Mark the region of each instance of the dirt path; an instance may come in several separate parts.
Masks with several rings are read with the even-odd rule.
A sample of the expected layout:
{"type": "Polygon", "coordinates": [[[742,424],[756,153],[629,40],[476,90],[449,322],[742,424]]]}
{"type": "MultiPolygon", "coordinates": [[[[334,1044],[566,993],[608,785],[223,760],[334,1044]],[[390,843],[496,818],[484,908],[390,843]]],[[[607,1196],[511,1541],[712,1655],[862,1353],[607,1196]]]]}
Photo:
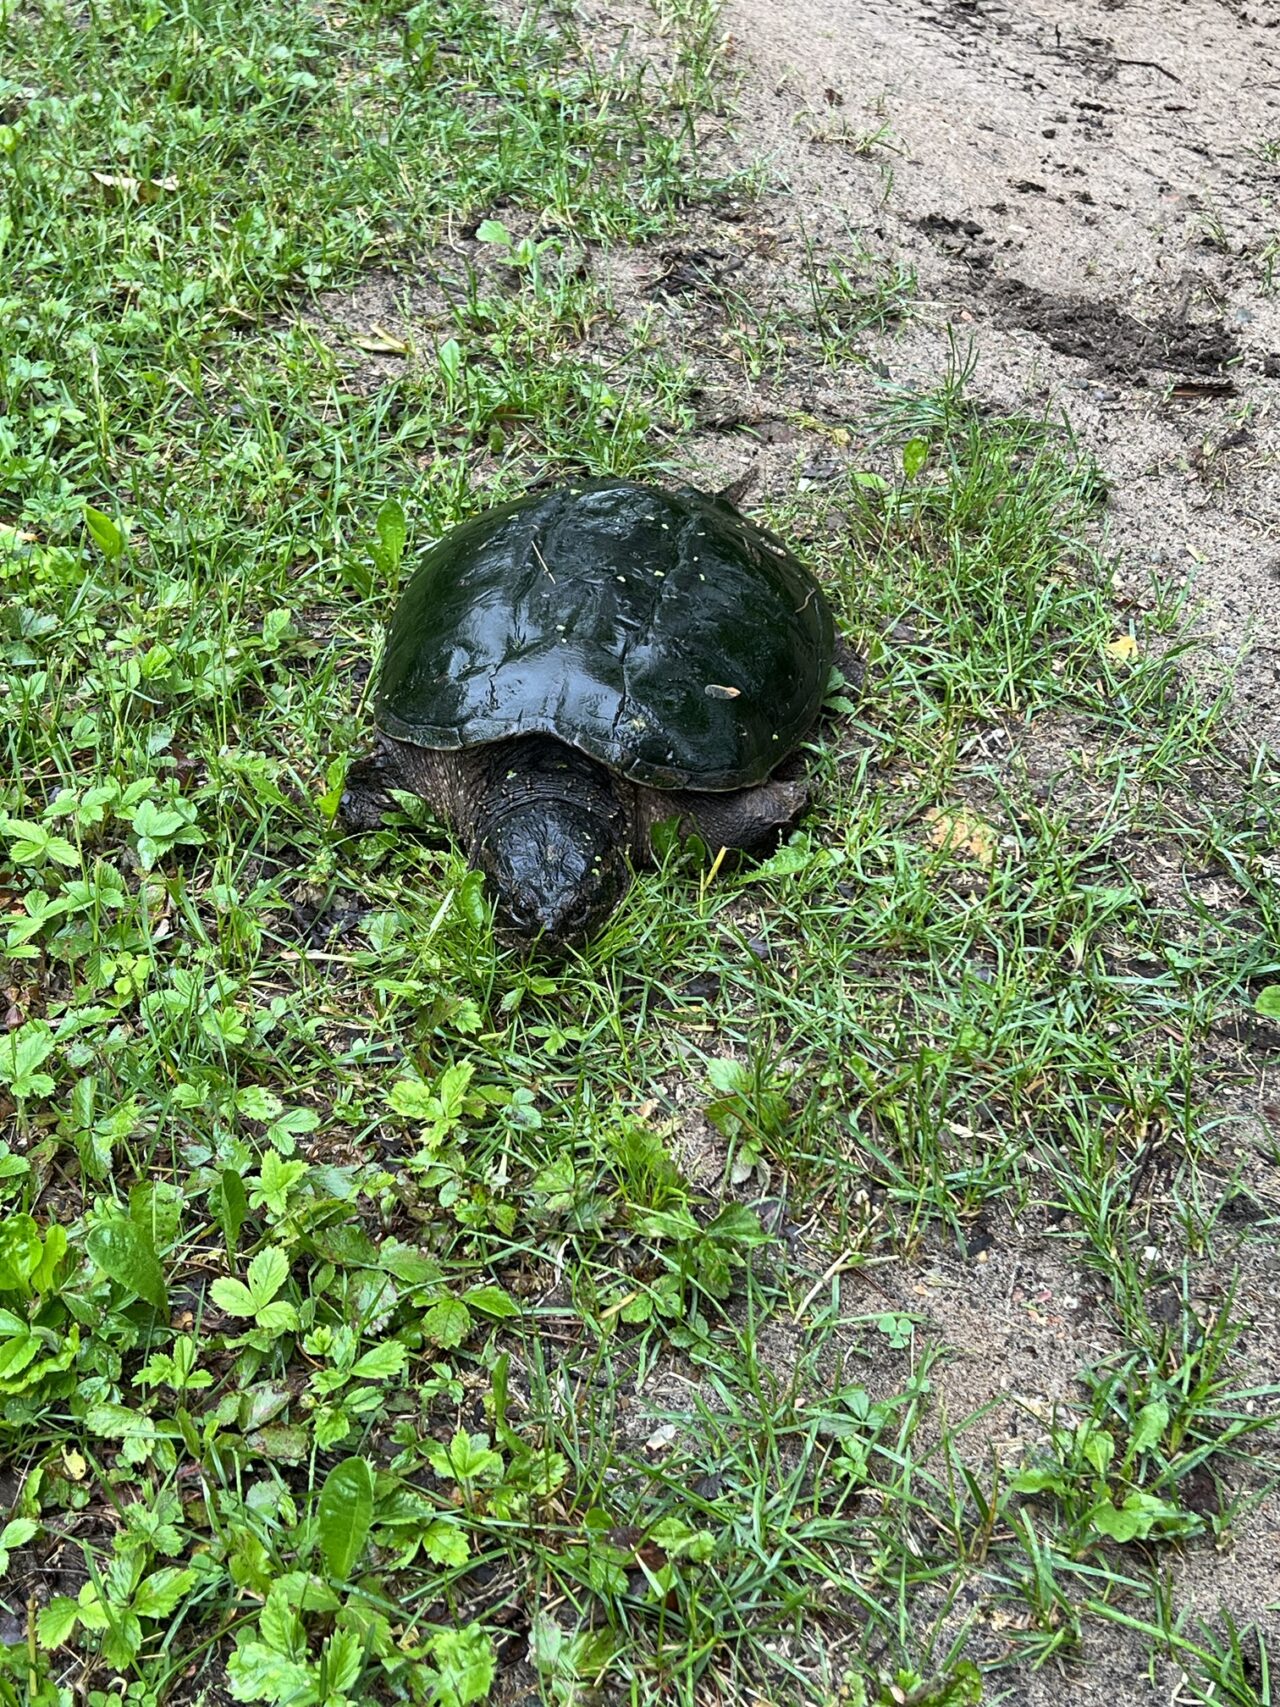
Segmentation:
{"type": "Polygon", "coordinates": [[[1042,0],[1032,8],[979,0],[729,0],[722,19],[746,78],[741,94],[745,134],[766,153],[818,235],[834,237],[846,227],[911,258],[938,317],[972,327],[983,391],[1027,406],[1060,403],[1113,482],[1113,535],[1132,566],[1150,563],[1167,582],[1191,581],[1224,672],[1239,660],[1237,696],[1242,722],[1254,740],[1280,741],[1280,435],[1280,11],[1242,1],[1042,0]],[[1231,395],[1204,398],[1225,369],[1231,395]]]}

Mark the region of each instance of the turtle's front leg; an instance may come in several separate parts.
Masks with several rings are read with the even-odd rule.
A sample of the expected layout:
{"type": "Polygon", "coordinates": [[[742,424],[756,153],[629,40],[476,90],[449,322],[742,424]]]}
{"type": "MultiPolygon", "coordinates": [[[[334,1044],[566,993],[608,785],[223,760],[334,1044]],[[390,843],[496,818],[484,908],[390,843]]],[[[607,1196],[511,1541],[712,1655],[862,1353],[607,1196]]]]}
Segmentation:
{"type": "Polygon", "coordinates": [[[384,816],[396,808],[388,789],[397,785],[394,767],[388,763],[390,755],[383,741],[379,740],[367,755],[352,762],[348,768],[338,809],[338,819],[350,829],[357,832],[375,830],[381,826],[384,816]]]}

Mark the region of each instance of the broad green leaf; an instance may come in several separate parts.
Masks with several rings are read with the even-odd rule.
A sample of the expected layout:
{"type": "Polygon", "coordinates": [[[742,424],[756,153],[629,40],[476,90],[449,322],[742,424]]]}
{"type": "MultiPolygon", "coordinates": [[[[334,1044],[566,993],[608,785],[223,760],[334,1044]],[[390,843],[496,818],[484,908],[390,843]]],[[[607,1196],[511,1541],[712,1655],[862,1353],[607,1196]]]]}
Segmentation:
{"type": "Polygon", "coordinates": [[[438,347],[437,356],[441,370],[450,384],[456,384],[461,372],[462,364],[462,349],[456,338],[449,338],[438,347]]]}
{"type": "Polygon", "coordinates": [[[293,1305],[285,1301],[274,1301],[257,1307],[255,1315],[259,1327],[269,1333],[281,1334],[294,1331],[298,1325],[297,1313],[293,1305]]]}
{"type": "Polygon", "coordinates": [[[236,1092],[235,1105],[239,1113],[253,1120],[265,1123],[275,1120],[283,1111],[284,1105],[278,1096],[261,1086],[244,1086],[236,1092]]]}
{"type": "Polygon", "coordinates": [[[1258,995],[1255,1002],[1255,1010],[1260,1016],[1271,1019],[1280,1020],[1280,985],[1272,985],[1264,988],[1258,995]]]}
{"type": "Polygon", "coordinates": [[[8,1216],[0,1225],[0,1291],[29,1291],[32,1277],[41,1259],[43,1248],[37,1223],[31,1216],[24,1214],[8,1216]]]}
{"type": "Polygon", "coordinates": [[[731,1057],[711,1058],[707,1063],[707,1073],[712,1086],[723,1093],[750,1097],[753,1090],[753,1081],[749,1070],[743,1063],[731,1057]]]}
{"type": "Polygon", "coordinates": [[[437,1109],[438,1105],[430,1085],[423,1080],[399,1080],[393,1085],[387,1099],[392,1111],[411,1119],[424,1120],[432,1118],[437,1109]]]}
{"type": "Polygon", "coordinates": [[[287,1593],[276,1583],[271,1588],[259,1619],[260,1633],[270,1646],[278,1652],[291,1655],[301,1649],[303,1640],[301,1620],[287,1593]]]}
{"type": "Polygon", "coordinates": [[[506,226],[499,221],[491,219],[482,220],[476,230],[476,240],[489,245],[507,247],[511,246],[511,236],[506,226]]]}
{"type": "Polygon", "coordinates": [[[234,1169],[223,1169],[220,1180],[221,1202],[221,1224],[229,1253],[234,1253],[248,1210],[247,1197],[242,1179],[234,1169]]]}
{"type": "Polygon", "coordinates": [[[407,1363],[408,1355],[406,1348],[401,1342],[392,1340],[372,1348],[361,1356],[350,1369],[351,1379],[376,1381],[387,1380],[402,1373],[407,1363]]]}
{"type": "Polygon", "coordinates": [[[381,1248],[379,1266],[409,1286],[431,1285],[438,1282],[441,1277],[440,1265],[434,1258],[418,1248],[393,1240],[385,1243],[381,1248]]]}
{"type": "Polygon", "coordinates": [[[85,523],[92,538],[109,562],[115,562],[124,553],[125,535],[117,523],[109,516],[90,505],[84,504],[85,523]]]}
{"type": "Polygon", "coordinates": [[[443,1630],[433,1636],[429,1644],[432,1657],[441,1674],[437,1688],[441,1707],[465,1707],[487,1699],[496,1673],[496,1651],[492,1642],[476,1622],[461,1628],[443,1630]]]}
{"type": "Polygon", "coordinates": [[[236,1649],[227,1659],[227,1680],[232,1699],[239,1702],[263,1702],[272,1704],[312,1702],[316,1700],[311,1668],[304,1663],[289,1658],[260,1642],[247,1641],[236,1649]]]}
{"type": "Polygon", "coordinates": [[[1065,1487],[1061,1474],[1053,1470],[1032,1468],[1018,1472],[1011,1480],[1009,1485],[1014,1492],[1032,1495],[1050,1491],[1063,1492],[1065,1487]]]}
{"type": "Polygon", "coordinates": [[[745,1247],[753,1247],[769,1243],[771,1236],[762,1225],[756,1212],[743,1203],[729,1203],[719,1212],[706,1229],[707,1235],[720,1240],[726,1240],[745,1247]]]}
{"type": "Polygon", "coordinates": [[[54,1037],[51,1027],[41,1019],[27,1022],[0,1040],[0,1083],[7,1083],[18,1097],[50,1095],[54,1087],[54,1080],[38,1070],[54,1049],[54,1037]]]}
{"type": "Polygon", "coordinates": [[[1114,1439],[1108,1431],[1098,1428],[1090,1428],[1080,1441],[1080,1449],[1084,1458],[1097,1472],[1100,1476],[1105,1476],[1114,1454],[1114,1439]]]}
{"type": "Polygon", "coordinates": [[[1139,1535],[1143,1527],[1143,1516],[1135,1511],[1118,1508],[1108,1498],[1098,1502],[1089,1515],[1089,1522],[1096,1531],[1122,1544],[1130,1541],[1139,1535]]]}
{"type": "Polygon", "coordinates": [[[156,1438],[156,1426],[148,1416],[119,1404],[101,1403],[90,1407],[85,1418],[85,1426],[92,1435],[110,1439],[150,1441],[156,1438]]]}
{"type": "Polygon", "coordinates": [[[372,1521],[374,1484],[373,1470],[366,1459],[354,1456],[338,1464],[328,1474],[321,1490],[318,1503],[318,1527],[321,1550],[330,1576],[339,1581],[346,1581],[364,1549],[372,1521]]]}
{"type": "Polygon", "coordinates": [[[92,1227],[86,1238],[86,1247],[91,1258],[110,1278],[131,1289],[158,1310],[168,1309],[168,1296],[162,1269],[149,1233],[133,1221],[114,1218],[92,1227]]]}
{"type": "Polygon", "coordinates": [[[362,1636],[353,1629],[339,1629],[331,1636],[325,1648],[326,1669],[331,1701],[344,1696],[356,1686],[363,1668],[365,1646],[362,1636]]]}
{"type": "Polygon", "coordinates": [[[1130,1441],[1130,1454],[1134,1456],[1150,1450],[1162,1439],[1169,1422],[1170,1413],[1168,1405],[1162,1401],[1154,1401],[1144,1406],[1137,1417],[1130,1441]]]}
{"type": "Polygon", "coordinates": [[[422,1538],[424,1550],[430,1560],[438,1565],[458,1568],[464,1565],[470,1556],[470,1545],[465,1531],[458,1525],[446,1519],[437,1519],[428,1526],[422,1538]]]}
{"type": "Polygon", "coordinates": [[[464,1296],[464,1302],[471,1309],[496,1319],[507,1319],[520,1315],[520,1307],[503,1288],[495,1285],[487,1285],[470,1289],[464,1296]]]}
{"type": "Polygon", "coordinates": [[[28,1517],[10,1520],[0,1531],[0,1548],[11,1550],[23,1545],[35,1535],[39,1527],[38,1523],[28,1517]]]}
{"type": "Polygon", "coordinates": [[[921,437],[913,437],[904,444],[902,451],[902,458],[904,474],[909,479],[914,479],[921,471],[927,462],[929,453],[929,445],[927,440],[921,437]]]}
{"type": "Polygon", "coordinates": [[[384,563],[379,567],[385,567],[388,572],[395,572],[401,560],[407,535],[407,523],[403,507],[394,497],[388,497],[378,509],[375,524],[378,539],[384,555],[384,563]]]}

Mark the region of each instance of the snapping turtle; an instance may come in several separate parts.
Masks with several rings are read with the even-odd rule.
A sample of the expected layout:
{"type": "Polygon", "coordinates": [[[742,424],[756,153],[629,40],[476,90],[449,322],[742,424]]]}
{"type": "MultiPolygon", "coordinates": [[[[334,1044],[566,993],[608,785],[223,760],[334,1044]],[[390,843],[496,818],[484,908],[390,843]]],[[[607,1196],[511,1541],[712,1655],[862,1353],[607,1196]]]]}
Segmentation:
{"type": "MultiPolygon", "coordinates": [[[[805,808],[809,793],[801,776],[775,774],[813,726],[827,689],[836,643],[831,611],[816,581],[779,541],[740,515],[726,499],[613,479],[570,483],[497,507],[449,532],[429,550],[394,612],[375,697],[377,744],[349,769],[340,812],[352,829],[372,828],[390,805],[388,788],[417,794],[451,827],[489,883],[505,933],[555,949],[586,939],[616,907],[629,882],[630,866],[650,859],[654,827],[674,818],[714,848],[758,850],[805,808]]],[[[846,674],[861,669],[842,648],[846,674]]]]}

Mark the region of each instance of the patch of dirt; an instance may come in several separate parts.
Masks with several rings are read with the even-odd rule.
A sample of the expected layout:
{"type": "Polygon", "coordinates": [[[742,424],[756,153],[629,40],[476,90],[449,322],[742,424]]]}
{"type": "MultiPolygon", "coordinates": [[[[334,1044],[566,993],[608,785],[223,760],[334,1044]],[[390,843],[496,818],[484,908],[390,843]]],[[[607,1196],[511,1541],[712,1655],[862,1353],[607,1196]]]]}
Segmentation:
{"type": "MultiPolygon", "coordinates": [[[[1250,736],[1280,748],[1280,585],[1274,541],[1280,531],[1280,476],[1273,423],[1280,408],[1280,291],[1277,287],[1276,163],[1267,145],[1280,137],[1280,14],[1270,7],[1189,0],[1171,9],[1149,0],[1100,7],[1082,0],[1040,0],[1028,8],[971,0],[728,0],[723,20],[741,72],[740,125],[791,193],[791,216],[818,247],[847,248],[849,233],[915,267],[930,316],[974,343],[981,392],[1036,409],[1059,402],[1112,481],[1111,534],[1128,559],[1202,599],[1211,661],[1237,673],[1237,707],[1250,736]],[[829,128],[833,100],[838,102],[842,139],[829,128]],[[1228,442],[1242,428],[1253,442],[1236,448],[1228,442]]],[[[940,368],[940,337],[911,335],[870,346],[899,381],[927,384],[940,368]]]]}
{"type": "Polygon", "coordinates": [[[1139,383],[1147,370],[1156,369],[1175,374],[1218,375],[1239,356],[1238,340],[1221,325],[1197,324],[1167,314],[1142,325],[1115,302],[1078,297],[1063,297],[1033,288],[1013,278],[997,282],[988,297],[999,324],[1035,332],[1055,353],[1087,360],[1092,372],[1125,376],[1139,383]]]}

